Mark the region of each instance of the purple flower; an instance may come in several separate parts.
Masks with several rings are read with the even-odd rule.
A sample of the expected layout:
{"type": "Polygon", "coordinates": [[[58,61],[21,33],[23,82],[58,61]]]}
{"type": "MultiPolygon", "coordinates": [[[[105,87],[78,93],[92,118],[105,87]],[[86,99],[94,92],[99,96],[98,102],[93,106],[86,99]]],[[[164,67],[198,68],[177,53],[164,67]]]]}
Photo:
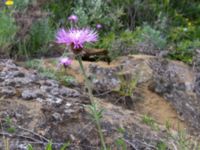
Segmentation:
{"type": "Polygon", "coordinates": [[[56,37],[56,42],[60,44],[65,44],[69,46],[71,46],[72,50],[74,53],[78,53],[82,50],[85,43],[91,43],[97,41],[98,37],[97,33],[95,31],[88,28],[85,28],[81,29],[71,29],[67,31],[66,31],[63,29],[61,29],[57,32],[56,37]]]}
{"type": "Polygon", "coordinates": [[[66,30],[62,28],[58,30],[56,37],[56,42],[59,44],[65,44],[63,43],[67,44],[67,38],[66,38],[68,35],[66,31],[64,31],[66,30]]]}
{"type": "Polygon", "coordinates": [[[72,63],[72,60],[70,58],[66,57],[65,58],[61,58],[59,61],[58,67],[60,67],[62,64],[64,67],[65,68],[69,67],[72,63]]]}
{"type": "Polygon", "coordinates": [[[96,24],[96,28],[99,29],[103,28],[102,27],[102,25],[100,24],[96,24]]]}
{"type": "Polygon", "coordinates": [[[78,21],[78,17],[76,15],[72,15],[68,17],[68,20],[74,23],[76,23],[78,21]]]}

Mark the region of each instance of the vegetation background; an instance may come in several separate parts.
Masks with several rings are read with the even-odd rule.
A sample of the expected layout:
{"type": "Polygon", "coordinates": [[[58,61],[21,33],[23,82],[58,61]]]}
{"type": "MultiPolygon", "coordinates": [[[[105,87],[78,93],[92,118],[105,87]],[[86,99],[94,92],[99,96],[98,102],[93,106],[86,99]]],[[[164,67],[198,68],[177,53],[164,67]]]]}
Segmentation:
{"type": "Polygon", "coordinates": [[[191,64],[196,49],[200,48],[200,2],[197,0],[183,0],[179,1],[173,0],[104,0],[45,0],[41,1],[33,0],[14,0],[14,5],[8,7],[4,5],[3,1],[1,2],[0,13],[0,52],[8,56],[17,56],[18,58],[27,57],[36,57],[48,54],[52,55],[51,51],[58,51],[54,46],[55,33],[59,27],[71,28],[67,17],[74,13],[79,18],[78,25],[82,27],[88,26],[92,28],[95,28],[97,24],[101,24],[102,28],[98,30],[100,37],[99,42],[93,47],[104,49],[108,51],[108,56],[110,59],[114,59],[119,56],[135,53],[142,53],[154,55],[162,54],[162,52],[166,52],[166,57],[182,61],[191,64]],[[30,20],[25,22],[23,20],[30,20]]]}

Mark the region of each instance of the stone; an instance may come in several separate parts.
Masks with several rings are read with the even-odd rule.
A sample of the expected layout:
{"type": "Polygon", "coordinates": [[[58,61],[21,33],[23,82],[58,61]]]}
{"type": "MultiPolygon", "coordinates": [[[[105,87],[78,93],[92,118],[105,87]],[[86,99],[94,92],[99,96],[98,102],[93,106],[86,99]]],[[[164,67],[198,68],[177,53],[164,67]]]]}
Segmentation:
{"type": "Polygon", "coordinates": [[[56,112],[52,114],[53,119],[56,121],[62,121],[62,117],[61,114],[60,114],[56,112]]]}
{"type": "Polygon", "coordinates": [[[48,102],[51,104],[56,104],[58,105],[62,104],[63,100],[63,99],[57,97],[50,96],[44,100],[48,102]]]}
{"type": "Polygon", "coordinates": [[[8,97],[14,96],[16,93],[16,92],[15,88],[10,86],[8,86],[0,88],[0,93],[5,96],[8,97]]]}
{"type": "Polygon", "coordinates": [[[13,74],[13,77],[25,77],[25,74],[24,73],[19,71],[15,71],[13,74]]]}
{"type": "Polygon", "coordinates": [[[52,95],[57,96],[60,94],[59,91],[59,89],[57,88],[52,88],[50,92],[52,95]]]}
{"type": "Polygon", "coordinates": [[[14,78],[10,78],[5,80],[4,83],[5,86],[9,86],[20,87],[26,85],[27,85],[33,82],[32,79],[28,78],[29,77],[23,78],[18,77],[14,78]]]}
{"type": "Polygon", "coordinates": [[[62,87],[59,91],[62,96],[67,97],[76,97],[80,96],[80,93],[76,90],[70,88],[64,87],[62,87]]]}
{"type": "Polygon", "coordinates": [[[21,95],[24,100],[29,100],[38,98],[37,97],[37,93],[32,90],[24,90],[21,95]]]}
{"type": "Polygon", "coordinates": [[[149,87],[150,87],[150,89],[162,96],[174,106],[176,110],[184,119],[185,120],[190,123],[190,125],[199,130],[200,126],[200,101],[198,97],[196,97],[196,93],[198,95],[200,87],[199,85],[198,78],[197,78],[195,82],[195,74],[188,66],[184,65],[181,63],[170,62],[165,60],[158,60],[158,59],[153,62],[152,61],[151,66],[153,70],[153,80],[149,87]],[[194,85],[196,85],[195,89],[194,90],[194,85]]]}

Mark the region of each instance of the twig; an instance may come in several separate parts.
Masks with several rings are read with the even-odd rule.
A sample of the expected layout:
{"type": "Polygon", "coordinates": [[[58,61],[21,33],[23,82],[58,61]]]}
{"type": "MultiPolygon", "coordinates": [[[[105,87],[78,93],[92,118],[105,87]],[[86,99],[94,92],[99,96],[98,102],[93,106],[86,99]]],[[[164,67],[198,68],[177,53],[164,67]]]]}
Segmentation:
{"type": "Polygon", "coordinates": [[[85,128],[89,127],[90,125],[94,123],[94,121],[92,121],[90,122],[81,129],[78,133],[78,134],[82,134],[85,128]]]}
{"type": "Polygon", "coordinates": [[[0,132],[0,135],[5,136],[12,138],[13,138],[17,137],[22,138],[33,141],[37,142],[41,142],[40,141],[34,138],[29,137],[22,135],[11,134],[3,132],[0,132]]]}
{"type": "Polygon", "coordinates": [[[121,139],[130,145],[136,150],[138,150],[134,144],[127,140],[123,138],[121,139]]]}
{"type": "Polygon", "coordinates": [[[95,96],[99,97],[97,96],[102,96],[110,93],[114,91],[111,90],[110,91],[106,91],[106,92],[95,95],[95,96]]]}
{"type": "Polygon", "coordinates": [[[152,148],[156,149],[156,147],[152,145],[146,143],[136,139],[135,141],[136,141],[142,144],[152,148]]]}
{"type": "Polygon", "coordinates": [[[17,126],[16,127],[20,129],[28,132],[33,134],[38,137],[42,139],[46,142],[50,141],[49,140],[43,136],[40,135],[28,129],[22,128],[24,127],[17,126]]]}
{"type": "MultiPolygon", "coordinates": [[[[98,147],[85,145],[83,144],[70,144],[70,146],[81,146],[91,148],[94,150],[95,149],[100,149],[98,147]]],[[[48,143],[43,142],[29,142],[29,144],[35,144],[44,145],[48,143]]],[[[66,143],[52,143],[52,145],[56,145],[61,146],[59,145],[63,145],[66,143]]]]}
{"type": "MultiPolygon", "coordinates": [[[[26,129],[22,127],[15,124],[14,125],[15,127],[21,130],[23,130],[27,132],[31,133],[36,136],[40,138],[40,141],[42,139],[46,142],[50,141],[49,140],[43,136],[40,135],[28,129],[26,129]]],[[[1,120],[5,121],[7,120],[3,119],[1,120]]],[[[2,131],[3,131],[3,130],[2,129],[2,131]]]]}

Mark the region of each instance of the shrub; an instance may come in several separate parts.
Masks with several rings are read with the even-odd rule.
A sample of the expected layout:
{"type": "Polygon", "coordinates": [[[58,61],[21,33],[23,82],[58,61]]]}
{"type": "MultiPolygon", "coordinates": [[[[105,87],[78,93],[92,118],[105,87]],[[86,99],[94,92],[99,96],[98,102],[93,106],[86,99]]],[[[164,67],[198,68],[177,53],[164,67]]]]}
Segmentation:
{"type": "Polygon", "coordinates": [[[79,18],[79,26],[85,26],[89,25],[94,26],[98,23],[102,24],[104,28],[105,31],[115,31],[119,30],[122,25],[121,20],[120,22],[120,17],[122,17],[124,13],[123,12],[123,8],[116,5],[112,5],[107,1],[108,2],[101,0],[96,0],[90,1],[76,0],[76,4],[74,8],[73,9],[74,14],[76,14],[79,18]]]}
{"type": "Polygon", "coordinates": [[[128,30],[123,32],[110,44],[112,46],[108,49],[109,55],[109,56],[111,59],[112,60],[118,57],[118,56],[122,56],[130,54],[135,53],[134,49],[133,48],[136,43],[135,34],[135,33],[128,30]]]}
{"type": "Polygon", "coordinates": [[[184,40],[180,42],[176,45],[175,50],[171,51],[169,55],[170,58],[173,59],[182,61],[188,63],[192,63],[192,59],[195,51],[195,49],[199,49],[200,47],[200,41],[198,40],[191,41],[189,40],[184,40]]]}
{"type": "Polygon", "coordinates": [[[32,0],[14,0],[14,6],[16,10],[22,10],[26,8],[30,2],[34,1],[32,0]]]}
{"type": "Polygon", "coordinates": [[[148,25],[144,25],[141,29],[141,27],[139,27],[136,29],[137,37],[136,37],[140,43],[145,43],[152,44],[155,51],[156,50],[161,50],[165,48],[167,42],[165,38],[164,38],[159,30],[156,30],[152,28],[152,27],[148,25]]]}
{"type": "Polygon", "coordinates": [[[107,49],[109,53],[108,54],[111,59],[112,60],[119,56],[122,56],[130,54],[139,53],[137,52],[148,54],[155,55],[165,48],[167,44],[166,38],[162,35],[160,31],[156,30],[151,27],[147,25],[142,26],[144,27],[138,27],[135,32],[128,30],[126,30],[118,35],[117,35],[112,32],[111,32],[102,38],[101,40],[97,45],[98,49],[99,48],[107,49]]]}
{"type": "Polygon", "coordinates": [[[33,24],[30,30],[29,36],[24,40],[26,41],[20,41],[18,45],[19,53],[20,55],[25,54],[32,56],[34,55],[43,54],[47,52],[48,50],[48,46],[50,41],[53,41],[54,37],[54,29],[50,26],[48,18],[47,19],[43,19],[39,20],[33,24]]]}
{"type": "Polygon", "coordinates": [[[72,0],[67,0],[67,3],[66,0],[50,0],[44,5],[44,9],[51,13],[50,18],[50,23],[56,28],[60,27],[61,26],[66,26],[68,23],[67,16],[71,15],[72,9],[74,6],[74,1],[72,0]]]}
{"type": "Polygon", "coordinates": [[[6,55],[8,55],[13,42],[17,31],[17,27],[15,23],[15,21],[11,14],[7,13],[6,10],[2,10],[0,13],[0,53],[2,53],[6,55]]]}

